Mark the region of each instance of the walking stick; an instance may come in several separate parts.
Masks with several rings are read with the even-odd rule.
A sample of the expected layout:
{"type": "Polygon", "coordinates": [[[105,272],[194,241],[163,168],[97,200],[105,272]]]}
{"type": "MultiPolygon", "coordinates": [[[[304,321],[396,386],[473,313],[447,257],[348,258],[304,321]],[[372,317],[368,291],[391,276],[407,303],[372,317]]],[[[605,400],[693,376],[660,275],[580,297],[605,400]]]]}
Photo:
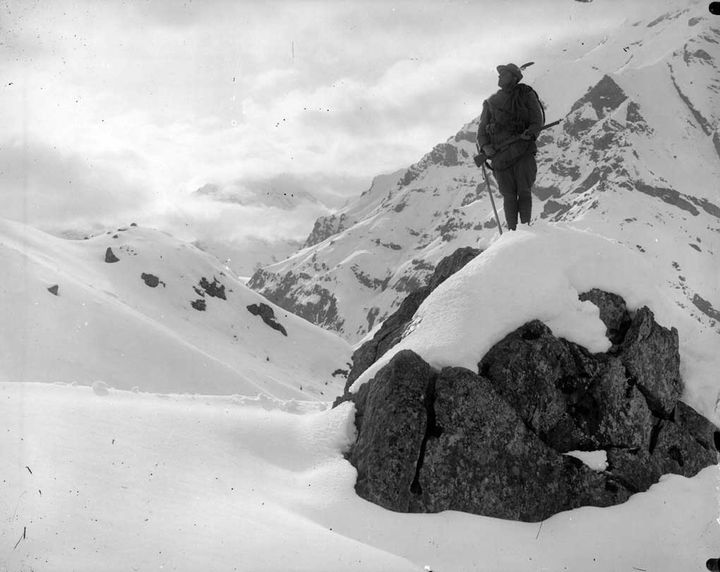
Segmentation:
{"type": "MultiPolygon", "coordinates": [[[[476,165],[482,168],[483,175],[490,197],[497,224],[501,235],[502,235],[502,229],[492,193],[490,187],[485,165],[487,159],[480,146],[476,138],[476,146],[478,153],[474,158],[476,165]]],[[[523,136],[517,135],[506,141],[496,150],[499,152],[504,150],[517,141],[523,139],[523,136]]],[[[559,124],[563,120],[558,120],[544,125],[538,130],[536,135],[545,130],[559,124]]],[[[523,66],[523,68],[533,64],[531,62],[523,66]]]]}
{"type": "Polygon", "coordinates": [[[484,154],[480,148],[479,144],[476,140],[476,146],[479,154],[476,158],[476,165],[481,158],[483,160],[480,164],[492,206],[497,224],[499,229],[500,235],[503,233],[502,228],[498,214],[495,204],[494,199],[489,183],[488,176],[486,170],[485,163],[486,159],[484,154]]]}

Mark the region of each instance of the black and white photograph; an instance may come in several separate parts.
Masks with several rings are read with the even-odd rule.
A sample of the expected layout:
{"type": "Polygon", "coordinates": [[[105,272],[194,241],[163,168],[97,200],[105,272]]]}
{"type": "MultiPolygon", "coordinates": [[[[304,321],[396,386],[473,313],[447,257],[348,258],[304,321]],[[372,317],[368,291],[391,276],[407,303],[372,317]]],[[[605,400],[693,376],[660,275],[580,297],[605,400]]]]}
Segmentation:
{"type": "Polygon", "coordinates": [[[684,572],[720,569],[720,2],[686,0],[0,0],[0,572],[684,572]]]}

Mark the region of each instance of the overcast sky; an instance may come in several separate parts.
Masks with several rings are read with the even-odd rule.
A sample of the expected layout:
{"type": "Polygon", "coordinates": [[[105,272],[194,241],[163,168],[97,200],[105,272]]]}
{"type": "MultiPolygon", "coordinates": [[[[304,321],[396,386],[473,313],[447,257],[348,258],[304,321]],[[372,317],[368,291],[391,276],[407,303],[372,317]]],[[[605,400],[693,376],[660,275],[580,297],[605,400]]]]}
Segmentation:
{"type": "MultiPolygon", "coordinates": [[[[608,33],[631,13],[627,2],[603,0],[586,3],[573,0],[451,1],[355,1],[106,0],[1,1],[0,28],[0,189],[4,196],[4,215],[42,226],[68,226],[85,221],[112,221],[135,212],[159,216],[178,208],[189,193],[205,184],[264,185],[284,191],[296,186],[326,200],[331,195],[355,196],[367,188],[375,175],[408,166],[480,113],[482,100],[496,89],[496,64],[542,58],[564,43],[578,43],[593,33],[608,33]]],[[[650,2],[630,2],[635,13],[650,2]]],[[[237,211],[238,220],[258,219],[237,211]]],[[[211,221],[217,211],[201,214],[211,221]]]]}

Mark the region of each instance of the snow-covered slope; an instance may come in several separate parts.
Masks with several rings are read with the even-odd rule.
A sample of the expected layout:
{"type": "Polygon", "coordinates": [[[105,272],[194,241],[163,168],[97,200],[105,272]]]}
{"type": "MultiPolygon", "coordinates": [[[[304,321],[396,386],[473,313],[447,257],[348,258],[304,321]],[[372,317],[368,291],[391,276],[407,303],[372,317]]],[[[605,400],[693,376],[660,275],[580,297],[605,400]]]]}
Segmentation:
{"type": "Polygon", "coordinates": [[[436,369],[457,366],[476,371],[478,362],[497,342],[530,320],[537,319],[547,324],[556,336],[576,343],[595,353],[608,351],[611,345],[596,304],[580,300],[579,295],[595,288],[621,295],[631,313],[647,305],[661,325],[679,330],[681,373],[685,386],[684,401],[720,426],[720,412],[716,405],[720,392],[718,339],[715,331],[699,323],[674,303],[662,288],[661,272],[638,250],[592,232],[575,228],[572,224],[540,222],[532,227],[505,234],[434,290],[419,307],[401,340],[359,377],[351,387],[352,392],[369,379],[399,351],[410,348],[436,369]]]}
{"type": "Polygon", "coordinates": [[[0,261],[5,273],[0,289],[0,345],[0,379],[4,381],[57,381],[90,384],[100,381],[117,388],[141,387],[147,391],[182,393],[268,395],[282,398],[327,399],[336,394],[343,381],[332,373],[347,366],[349,346],[340,338],[272,305],[246,287],[213,257],[158,230],[133,226],[83,240],[63,240],[18,223],[0,220],[0,261]],[[252,314],[247,307],[264,305],[274,310],[274,320],[286,333],[269,326],[259,313],[252,314]],[[105,262],[108,247],[118,261],[105,262]]]}
{"type": "MultiPolygon", "coordinates": [[[[539,170],[534,199],[534,220],[571,221],[638,250],[659,272],[661,284],[678,305],[699,322],[717,329],[720,322],[720,266],[718,262],[720,219],[720,112],[720,62],[716,55],[720,28],[702,3],[648,17],[645,22],[629,22],[580,56],[560,51],[550,65],[529,68],[526,80],[537,88],[548,109],[548,121],[563,117],[564,122],[540,137],[539,170]]],[[[280,305],[355,342],[368,333],[397,307],[407,292],[422,284],[438,261],[461,246],[486,246],[498,233],[482,175],[472,162],[477,122],[473,121],[406,170],[376,178],[369,190],[338,213],[318,220],[303,250],[281,262],[263,268],[254,275],[248,285],[280,305]]],[[[491,182],[499,208],[502,201],[491,182]]]]}
{"type": "MultiPolygon", "coordinates": [[[[608,508],[586,507],[558,514],[538,523],[522,523],[449,511],[436,514],[400,514],[359,499],[353,490],[357,474],[342,453],[354,439],[354,406],[347,402],[329,411],[320,403],[231,396],[162,396],[61,385],[0,382],[0,475],[0,569],[45,571],[144,570],[332,571],[417,572],[579,570],[640,570],[666,572],[702,569],[707,559],[720,557],[717,495],[718,467],[707,468],[691,479],[668,474],[646,492],[635,494],[626,503],[608,508]]],[[[412,330],[402,343],[425,355],[436,367],[448,363],[475,366],[473,354],[480,353],[519,324],[540,317],[556,332],[595,350],[608,347],[595,305],[577,300],[578,292],[597,286],[619,291],[632,309],[647,304],[663,324],[679,328],[682,374],[688,390],[683,398],[712,417],[720,364],[714,333],[702,327],[663,295],[652,264],[639,252],[608,239],[561,224],[544,224],[507,234],[436,289],[418,310],[412,330]]],[[[171,361],[168,374],[183,378],[185,364],[171,361]]],[[[118,363],[124,377],[138,375],[130,363],[118,363]]],[[[53,357],[42,353],[36,358],[50,366],[53,357]]]]}

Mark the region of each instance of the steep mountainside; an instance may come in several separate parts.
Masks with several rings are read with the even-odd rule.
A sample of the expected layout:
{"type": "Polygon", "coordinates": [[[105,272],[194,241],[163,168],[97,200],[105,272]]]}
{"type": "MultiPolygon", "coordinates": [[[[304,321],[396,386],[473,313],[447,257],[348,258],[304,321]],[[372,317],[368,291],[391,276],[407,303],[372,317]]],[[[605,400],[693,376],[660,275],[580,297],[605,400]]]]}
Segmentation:
{"type": "Polygon", "coordinates": [[[59,239],[25,225],[0,219],[0,263],[6,272],[0,290],[0,318],[5,326],[0,337],[0,381],[103,383],[123,390],[138,386],[147,391],[179,393],[264,395],[285,399],[328,399],[338,393],[345,379],[336,371],[345,367],[351,353],[347,342],[271,304],[247,287],[213,257],[162,232],[133,225],[84,240],[59,239]]]}
{"type": "MultiPolygon", "coordinates": [[[[644,22],[629,22],[578,59],[559,53],[552,66],[530,68],[525,79],[537,89],[548,110],[548,122],[561,117],[564,122],[541,135],[533,218],[554,222],[564,221],[594,231],[637,249],[660,271],[667,295],[701,323],[720,331],[720,270],[716,255],[720,249],[720,195],[717,182],[720,178],[720,62],[716,57],[720,28],[702,4],[650,17],[644,22]]],[[[277,304],[317,324],[340,333],[351,342],[357,342],[397,308],[407,293],[421,286],[440,260],[462,246],[484,247],[499,235],[482,175],[472,162],[477,118],[407,169],[375,178],[371,188],[338,213],[318,219],[303,249],[286,260],[259,270],[247,284],[277,304]]],[[[502,203],[493,180],[491,184],[499,209],[502,203]]]]}

